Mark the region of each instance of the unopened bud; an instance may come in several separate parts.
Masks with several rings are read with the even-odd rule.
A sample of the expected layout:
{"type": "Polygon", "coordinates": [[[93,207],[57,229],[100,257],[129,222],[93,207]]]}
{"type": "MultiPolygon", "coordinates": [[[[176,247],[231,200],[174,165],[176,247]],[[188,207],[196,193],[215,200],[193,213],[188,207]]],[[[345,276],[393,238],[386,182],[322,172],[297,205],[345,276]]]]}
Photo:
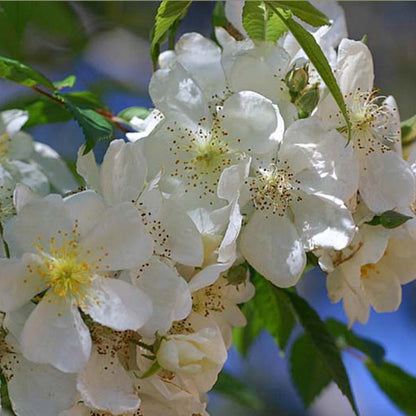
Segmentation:
{"type": "Polygon", "coordinates": [[[309,77],[307,68],[308,67],[304,66],[296,69],[295,67],[286,75],[285,82],[289,89],[289,92],[293,95],[297,95],[308,85],[309,77]]]}
{"type": "Polygon", "coordinates": [[[298,109],[300,118],[305,118],[309,116],[316,107],[319,101],[319,90],[317,84],[304,91],[296,101],[296,105],[298,109]]]}

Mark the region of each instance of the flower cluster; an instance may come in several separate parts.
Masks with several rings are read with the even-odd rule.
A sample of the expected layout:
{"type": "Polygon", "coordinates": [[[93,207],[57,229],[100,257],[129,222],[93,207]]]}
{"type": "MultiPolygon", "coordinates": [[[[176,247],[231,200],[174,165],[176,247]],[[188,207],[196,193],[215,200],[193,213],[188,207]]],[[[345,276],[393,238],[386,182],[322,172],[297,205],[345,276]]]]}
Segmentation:
{"type": "Polygon", "coordinates": [[[401,154],[400,121],[394,98],[377,95],[371,54],[364,42],[347,39],[341,15],[333,26],[321,28],[313,34],[332,67],[345,101],[351,124],[349,141],[346,123],[334,99],[292,35],[286,34],[278,43],[253,41],[245,36],[239,20],[232,22],[244,37],[238,40],[220,27],[215,31],[219,45],[197,33],[183,34],[173,50],[162,53],[148,90],[155,108],[145,120],[134,118],[130,124],[137,132],[126,134],[129,141],[113,140],[99,166],[92,153],[78,152],[77,170],[87,186],[80,190],[58,155],[20,130],[28,117],[26,113],[12,110],[0,114],[0,217],[2,236],[0,243],[0,368],[6,379],[12,407],[18,416],[166,415],[179,416],[206,415],[206,398],[225,362],[233,327],[245,326],[245,318],[238,306],[252,298],[255,290],[249,279],[249,265],[278,287],[291,287],[299,281],[307,263],[307,253],[316,256],[327,277],[328,294],[333,303],[342,299],[349,321],[367,322],[371,305],[377,312],[396,311],[401,301],[401,285],[416,278],[416,223],[413,219],[391,230],[376,221],[390,210],[413,218],[416,170],[413,155],[406,161],[401,154]]]}

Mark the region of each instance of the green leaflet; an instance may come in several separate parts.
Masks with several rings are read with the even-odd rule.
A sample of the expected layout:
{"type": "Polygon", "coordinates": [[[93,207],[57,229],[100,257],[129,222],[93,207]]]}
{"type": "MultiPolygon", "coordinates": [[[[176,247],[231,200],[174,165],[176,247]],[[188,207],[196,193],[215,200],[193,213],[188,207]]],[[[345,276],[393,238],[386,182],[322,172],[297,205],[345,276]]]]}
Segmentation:
{"type": "Polygon", "coordinates": [[[380,388],[400,409],[404,411],[406,415],[412,416],[416,416],[416,378],[403,371],[401,368],[388,362],[384,362],[379,366],[370,360],[366,362],[366,366],[372,376],[380,388]]]}
{"type": "Polygon", "coordinates": [[[323,361],[321,355],[309,336],[303,333],[294,343],[290,355],[290,371],[292,379],[306,407],[308,407],[321,392],[325,387],[329,385],[332,380],[331,374],[328,368],[323,361]]]}
{"type": "Polygon", "coordinates": [[[282,10],[275,7],[273,2],[266,2],[266,4],[285,24],[291,32],[308,57],[310,61],[314,66],[334,98],[345,119],[348,132],[348,141],[350,141],[351,135],[351,126],[346,106],[341,92],[331,68],[325,56],[312,35],[298,23],[289,16],[285,16],[282,12],[282,10]]]}
{"type": "Polygon", "coordinates": [[[275,7],[280,8],[284,10],[289,10],[296,16],[300,19],[309,24],[313,26],[317,27],[325,25],[330,25],[328,18],[311,4],[307,1],[270,1],[275,7]]]}
{"type": "Polygon", "coordinates": [[[55,82],[52,84],[54,85],[56,89],[60,90],[64,88],[73,88],[76,82],[76,76],[72,75],[68,75],[64,80],[55,82]]]}
{"type": "Polygon", "coordinates": [[[150,113],[152,111],[144,107],[130,107],[125,109],[118,113],[117,117],[118,117],[126,121],[126,122],[130,122],[130,121],[133,117],[137,117],[141,119],[145,119],[150,113]]]}
{"type": "Polygon", "coordinates": [[[377,365],[381,365],[385,355],[385,351],[383,347],[370,339],[358,336],[344,324],[334,319],[328,319],[325,324],[334,338],[335,338],[337,346],[341,349],[348,347],[354,348],[360,351],[373,360],[377,365]]]}
{"type": "Polygon", "coordinates": [[[267,9],[263,1],[246,1],[243,10],[243,26],[250,38],[254,40],[265,41],[276,41],[288,30],[285,24],[272,11],[267,9]]]}
{"type": "Polygon", "coordinates": [[[294,310],[300,323],[303,327],[310,340],[316,348],[322,360],[323,365],[326,366],[325,371],[328,371],[333,381],[337,384],[341,391],[348,399],[355,413],[358,415],[358,411],[354,400],[348,376],[342,360],[340,352],[335,343],[335,341],[328,330],[325,324],[320,318],[316,312],[307,302],[292,291],[280,289],[275,289],[286,295],[287,298],[294,310]]]}
{"type": "Polygon", "coordinates": [[[184,16],[192,1],[183,1],[163,0],[158,9],[154,26],[152,32],[152,37],[150,51],[151,56],[154,68],[155,69],[157,64],[157,60],[160,52],[160,46],[166,38],[171,28],[175,26],[184,16]]]}
{"type": "Polygon", "coordinates": [[[219,374],[218,379],[216,383],[213,388],[213,391],[224,396],[228,397],[238,403],[245,407],[257,410],[261,410],[263,408],[263,404],[260,398],[251,390],[243,383],[238,379],[230,374],[223,371],[219,374]]]}
{"type": "Polygon", "coordinates": [[[380,225],[388,229],[392,229],[396,228],[400,226],[409,220],[413,218],[413,217],[402,214],[398,212],[392,210],[388,210],[379,215],[374,216],[372,220],[367,222],[367,224],[375,226],[380,225]]]}
{"type": "Polygon", "coordinates": [[[11,59],[4,57],[0,57],[0,77],[17,83],[29,87],[33,87],[39,85],[43,86],[52,91],[56,90],[53,83],[42,74],[36,70],[16,60],[11,59]]]}
{"type": "Polygon", "coordinates": [[[406,120],[401,123],[401,127],[402,143],[404,146],[409,144],[415,141],[416,139],[416,115],[406,120]]]}

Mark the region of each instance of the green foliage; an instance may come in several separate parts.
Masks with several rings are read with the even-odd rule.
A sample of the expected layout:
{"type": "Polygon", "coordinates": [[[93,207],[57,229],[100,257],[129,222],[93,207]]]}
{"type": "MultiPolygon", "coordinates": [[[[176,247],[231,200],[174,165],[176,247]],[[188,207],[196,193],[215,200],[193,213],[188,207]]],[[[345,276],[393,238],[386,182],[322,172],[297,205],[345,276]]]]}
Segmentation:
{"type": "Polygon", "coordinates": [[[217,393],[230,398],[231,399],[245,407],[257,410],[261,410],[263,408],[263,404],[260,398],[251,390],[243,383],[238,379],[228,373],[224,372],[219,373],[218,379],[213,389],[217,393]]]}
{"type": "Polygon", "coordinates": [[[117,117],[126,121],[126,122],[130,122],[130,121],[133,117],[137,117],[141,119],[144,119],[150,114],[151,110],[144,107],[130,107],[123,110],[119,113],[118,113],[117,117]]]}
{"type": "Polygon", "coordinates": [[[212,14],[212,25],[214,28],[217,27],[224,27],[227,25],[228,21],[226,17],[225,12],[224,2],[219,0],[217,0],[212,14]]]}
{"type": "Polygon", "coordinates": [[[243,328],[239,328],[234,331],[233,337],[236,348],[245,356],[253,341],[256,339],[262,329],[266,330],[275,340],[281,351],[283,352],[286,346],[293,329],[295,322],[295,317],[285,295],[274,287],[271,283],[257,273],[253,271],[251,280],[255,287],[256,291],[255,297],[243,306],[243,311],[246,315],[249,324],[243,328]]]}
{"type": "Polygon", "coordinates": [[[411,216],[408,216],[392,210],[384,211],[380,216],[374,216],[372,220],[367,222],[367,224],[375,226],[380,225],[388,229],[392,229],[396,228],[400,226],[412,218],[411,216]]]}
{"type": "Polygon", "coordinates": [[[290,355],[290,372],[294,383],[306,407],[308,407],[321,392],[332,380],[332,376],[330,371],[323,361],[321,355],[309,336],[303,333],[294,343],[290,355]]]}
{"type": "Polygon", "coordinates": [[[0,413],[2,408],[3,409],[10,411],[8,412],[12,412],[12,408],[8,392],[8,388],[6,379],[2,373],[0,371],[0,392],[1,400],[0,413]]]}
{"type": "Polygon", "coordinates": [[[416,115],[402,122],[401,123],[401,129],[402,141],[403,145],[406,145],[411,143],[415,141],[416,139],[416,115]]]}
{"type": "Polygon", "coordinates": [[[379,366],[370,360],[365,363],[367,368],[378,385],[397,406],[409,416],[416,416],[416,378],[403,371],[400,367],[394,365],[388,362],[384,362],[379,366]]]}
{"type": "Polygon", "coordinates": [[[243,26],[250,38],[254,40],[267,41],[277,41],[287,30],[286,25],[278,17],[278,16],[268,9],[263,1],[248,1],[244,3],[243,14],[243,26]]]}
{"type": "Polygon", "coordinates": [[[70,75],[61,81],[53,82],[54,87],[59,90],[63,89],[64,88],[73,88],[76,82],[76,78],[74,75],[70,75]]]}
{"type": "MultiPolygon", "coordinates": [[[[285,24],[291,32],[308,57],[310,61],[314,66],[334,98],[345,119],[348,132],[348,140],[350,140],[351,132],[351,126],[346,106],[341,92],[331,68],[324,54],[312,35],[298,23],[289,16],[283,14],[282,11],[277,8],[271,3],[275,2],[266,2],[266,4],[285,24]]],[[[294,4],[298,2],[293,2],[294,4]]]]}
{"type": "Polygon", "coordinates": [[[307,1],[270,1],[275,7],[280,8],[284,10],[288,10],[300,19],[309,24],[313,26],[317,27],[325,25],[330,25],[328,18],[311,4],[307,1]]]}
{"type": "Polygon", "coordinates": [[[107,140],[111,140],[113,135],[113,130],[111,124],[100,114],[90,109],[83,109],[73,104],[70,99],[66,98],[61,95],[57,96],[62,99],[66,107],[70,112],[75,120],[82,129],[85,139],[85,147],[84,154],[85,154],[92,150],[99,141],[107,140]]]}
{"type": "Polygon", "coordinates": [[[341,391],[348,399],[356,414],[358,413],[345,367],[342,361],[340,352],[333,338],[327,328],[325,324],[320,318],[316,312],[305,300],[290,290],[276,289],[285,295],[293,308],[300,323],[303,327],[310,340],[315,347],[322,361],[322,369],[330,374],[333,381],[337,384],[341,391]]]}
{"type": "Polygon", "coordinates": [[[43,86],[52,91],[55,89],[54,85],[42,74],[36,70],[16,60],[11,59],[4,57],[0,57],[0,77],[17,83],[24,86],[31,87],[39,85],[43,86]]]}
{"type": "Polygon", "coordinates": [[[360,351],[373,360],[377,365],[381,365],[385,355],[385,351],[383,347],[371,340],[364,337],[358,336],[344,324],[334,319],[328,319],[326,322],[327,327],[332,335],[335,339],[338,346],[341,349],[348,347],[354,348],[360,351]]]}
{"type": "Polygon", "coordinates": [[[150,52],[155,70],[157,64],[157,60],[160,52],[160,46],[165,40],[172,27],[176,27],[180,20],[185,16],[186,12],[192,1],[183,1],[163,0],[158,9],[155,22],[152,33],[150,52]]]}

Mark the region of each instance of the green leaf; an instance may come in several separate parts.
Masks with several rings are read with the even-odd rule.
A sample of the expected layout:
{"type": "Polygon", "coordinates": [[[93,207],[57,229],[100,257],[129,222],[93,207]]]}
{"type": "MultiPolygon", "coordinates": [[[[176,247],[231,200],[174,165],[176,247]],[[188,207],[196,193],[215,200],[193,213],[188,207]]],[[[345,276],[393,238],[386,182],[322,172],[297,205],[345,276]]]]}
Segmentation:
{"type": "Polygon", "coordinates": [[[385,355],[385,351],[383,347],[370,339],[364,337],[358,336],[344,324],[334,319],[328,319],[326,322],[327,327],[332,335],[335,339],[337,344],[341,349],[347,346],[352,347],[360,351],[373,360],[377,365],[381,365],[385,355]]]}
{"type": "Polygon", "coordinates": [[[383,362],[381,366],[378,366],[373,362],[369,360],[365,365],[382,391],[408,416],[416,416],[416,378],[403,371],[401,368],[388,362],[383,362]]]}
{"type": "Polygon", "coordinates": [[[0,411],[1,413],[1,408],[6,409],[4,410],[12,411],[12,408],[11,403],[9,398],[7,382],[5,376],[0,372],[0,386],[1,404],[0,411]]]}
{"type": "Polygon", "coordinates": [[[259,397],[243,383],[240,380],[229,374],[224,372],[221,372],[218,377],[217,381],[213,388],[213,391],[229,398],[240,404],[245,407],[257,410],[261,410],[263,407],[263,403],[259,397]]]}
{"type": "Polygon", "coordinates": [[[156,68],[157,61],[160,50],[160,46],[166,38],[171,27],[178,23],[184,16],[192,1],[181,1],[163,0],[160,5],[157,12],[155,23],[152,33],[150,52],[154,67],[156,68]]]}
{"type": "Polygon", "coordinates": [[[4,57],[0,57],[0,77],[17,83],[28,87],[32,87],[37,85],[41,85],[49,89],[54,92],[55,88],[51,81],[42,74],[36,70],[16,60],[11,59],[4,57]]]}
{"type": "Polygon", "coordinates": [[[416,115],[411,118],[406,120],[401,123],[401,127],[402,143],[404,145],[410,144],[416,140],[416,115]]]}
{"type": "Polygon", "coordinates": [[[241,308],[247,320],[246,326],[242,327],[235,327],[233,330],[233,344],[236,349],[245,357],[246,357],[249,350],[254,341],[256,340],[262,329],[262,321],[256,312],[255,307],[252,301],[248,301],[241,308]]]}
{"type": "Polygon", "coordinates": [[[409,220],[413,218],[413,217],[402,214],[392,210],[384,211],[380,216],[374,216],[372,220],[365,223],[373,226],[382,225],[384,228],[391,229],[397,228],[409,220]]]}
{"type": "Polygon", "coordinates": [[[276,289],[274,285],[257,273],[252,277],[252,282],[256,289],[256,294],[252,300],[257,316],[261,323],[261,326],[270,333],[283,353],[293,329],[295,322],[295,317],[285,294],[281,291],[276,289]]]}
{"type": "Polygon", "coordinates": [[[320,11],[307,1],[271,1],[275,7],[281,8],[285,10],[289,10],[296,16],[300,19],[309,24],[315,27],[326,25],[330,25],[330,22],[327,17],[320,11]]]}
{"type": "Polygon", "coordinates": [[[53,83],[56,89],[60,90],[64,88],[73,88],[76,82],[76,76],[72,75],[67,76],[64,80],[55,82],[53,83]]]}
{"type": "Polygon", "coordinates": [[[348,142],[350,141],[351,135],[351,126],[346,106],[343,97],[331,68],[324,54],[312,35],[298,23],[290,17],[286,16],[269,2],[265,3],[285,24],[291,32],[308,57],[310,61],[314,66],[334,98],[345,119],[348,132],[348,142]]]}
{"type": "Polygon", "coordinates": [[[144,107],[130,107],[125,109],[118,113],[117,117],[122,119],[128,122],[134,117],[137,117],[141,119],[144,119],[150,114],[151,110],[144,107]]]}
{"type": "Polygon", "coordinates": [[[225,10],[224,2],[219,0],[217,0],[212,14],[212,25],[214,28],[217,27],[224,27],[227,25],[228,21],[226,17],[225,10]]]}
{"type": "Polygon", "coordinates": [[[99,109],[108,110],[108,107],[100,101],[98,97],[93,93],[89,91],[82,91],[80,92],[61,93],[60,96],[67,98],[74,104],[78,106],[83,107],[94,109],[99,109]]]}
{"type": "Polygon", "coordinates": [[[15,35],[19,44],[21,42],[26,26],[28,22],[31,18],[35,7],[33,3],[28,1],[19,1],[15,2],[5,1],[0,2],[2,11],[1,14],[5,16],[1,18],[1,23],[4,24],[3,19],[8,21],[12,29],[12,35],[10,32],[10,28],[6,28],[9,30],[8,35],[11,36],[15,35]]]}
{"type": "Polygon", "coordinates": [[[303,334],[293,344],[290,356],[290,372],[294,383],[306,407],[308,407],[322,391],[332,380],[331,374],[324,362],[316,347],[307,335],[303,334]]]}
{"type": "Polygon", "coordinates": [[[316,312],[303,298],[299,297],[296,293],[286,290],[276,288],[274,289],[286,295],[307,335],[309,336],[311,341],[315,346],[333,380],[338,386],[341,391],[348,399],[355,413],[358,414],[347,373],[344,365],[342,361],[340,352],[335,343],[335,341],[328,330],[325,324],[320,318],[316,312]]]}
{"type": "Polygon", "coordinates": [[[64,101],[66,107],[71,113],[73,117],[81,128],[85,138],[85,147],[84,154],[85,154],[92,150],[99,141],[108,140],[112,140],[112,126],[104,117],[93,110],[80,108],[72,103],[69,99],[65,99],[63,95],[57,94],[55,95],[59,97],[64,101]]]}
{"type": "Polygon", "coordinates": [[[286,25],[271,11],[267,9],[263,1],[246,1],[243,8],[243,26],[250,38],[254,40],[267,41],[277,41],[287,30],[286,25]]]}

